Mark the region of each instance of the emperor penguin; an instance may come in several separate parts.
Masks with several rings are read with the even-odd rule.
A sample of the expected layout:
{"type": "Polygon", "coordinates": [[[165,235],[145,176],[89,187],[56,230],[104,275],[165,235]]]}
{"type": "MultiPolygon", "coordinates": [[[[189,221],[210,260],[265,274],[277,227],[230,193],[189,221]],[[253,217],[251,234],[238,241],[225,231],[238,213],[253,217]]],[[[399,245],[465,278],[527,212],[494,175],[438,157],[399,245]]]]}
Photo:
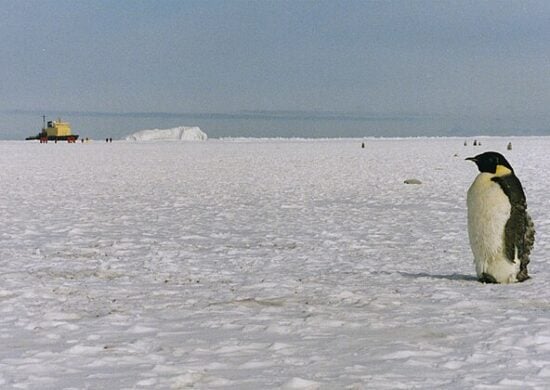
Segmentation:
{"type": "Polygon", "coordinates": [[[475,162],[480,172],[468,190],[467,195],[469,240],[474,257],[474,262],[478,279],[485,283],[507,283],[522,282],[529,278],[527,268],[530,253],[534,245],[535,233],[534,225],[531,218],[527,212],[526,198],[521,184],[509,162],[499,153],[490,151],[465,159],[475,162]]]}

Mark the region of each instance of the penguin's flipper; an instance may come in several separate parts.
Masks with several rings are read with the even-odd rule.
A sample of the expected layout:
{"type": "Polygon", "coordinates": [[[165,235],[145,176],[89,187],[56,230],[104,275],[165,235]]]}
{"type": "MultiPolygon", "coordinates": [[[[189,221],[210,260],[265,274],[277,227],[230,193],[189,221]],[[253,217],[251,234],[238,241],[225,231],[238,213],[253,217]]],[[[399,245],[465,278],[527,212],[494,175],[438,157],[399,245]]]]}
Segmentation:
{"type": "Polygon", "coordinates": [[[523,281],[529,278],[527,270],[527,266],[530,260],[529,257],[531,251],[534,245],[535,237],[535,230],[533,222],[529,214],[525,211],[525,230],[523,240],[523,249],[519,256],[520,262],[520,270],[517,276],[518,281],[523,281]]]}
{"type": "Polygon", "coordinates": [[[526,250],[526,254],[529,255],[534,245],[536,231],[535,230],[534,224],[530,216],[526,211],[525,216],[526,224],[526,228],[524,240],[526,250]]]}

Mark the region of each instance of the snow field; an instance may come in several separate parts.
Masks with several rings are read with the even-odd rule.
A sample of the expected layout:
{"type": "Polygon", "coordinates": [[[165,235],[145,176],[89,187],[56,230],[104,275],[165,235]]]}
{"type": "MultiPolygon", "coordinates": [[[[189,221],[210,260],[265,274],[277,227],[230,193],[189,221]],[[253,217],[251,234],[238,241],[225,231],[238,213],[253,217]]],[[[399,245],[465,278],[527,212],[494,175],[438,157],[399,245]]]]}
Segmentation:
{"type": "Polygon", "coordinates": [[[510,138],[484,138],[482,147],[463,146],[463,139],[442,139],[366,139],[366,149],[360,149],[361,140],[251,140],[192,143],[150,142],[76,145],[0,142],[0,340],[0,387],[25,389],[96,388],[160,388],[411,389],[486,389],[547,388],[550,384],[550,277],[546,261],[549,199],[547,193],[550,138],[512,138],[513,151],[504,150],[510,138]],[[476,281],[466,229],[466,190],[477,174],[476,166],[463,158],[494,149],[506,155],[525,187],[529,209],[538,231],[530,269],[533,278],[525,283],[505,286],[480,284],[476,281]],[[423,185],[402,184],[407,178],[418,178],[423,185]]]}

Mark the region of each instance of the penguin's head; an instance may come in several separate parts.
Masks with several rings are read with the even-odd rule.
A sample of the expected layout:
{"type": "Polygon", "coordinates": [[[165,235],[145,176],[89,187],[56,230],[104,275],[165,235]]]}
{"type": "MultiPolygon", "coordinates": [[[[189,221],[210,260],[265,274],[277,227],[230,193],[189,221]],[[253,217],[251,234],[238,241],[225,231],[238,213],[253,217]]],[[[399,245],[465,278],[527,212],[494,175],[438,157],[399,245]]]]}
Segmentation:
{"type": "Polygon", "coordinates": [[[466,158],[466,160],[475,162],[480,172],[483,172],[495,174],[502,173],[502,174],[513,173],[513,169],[504,156],[499,153],[490,151],[491,152],[486,152],[473,157],[466,158]]]}

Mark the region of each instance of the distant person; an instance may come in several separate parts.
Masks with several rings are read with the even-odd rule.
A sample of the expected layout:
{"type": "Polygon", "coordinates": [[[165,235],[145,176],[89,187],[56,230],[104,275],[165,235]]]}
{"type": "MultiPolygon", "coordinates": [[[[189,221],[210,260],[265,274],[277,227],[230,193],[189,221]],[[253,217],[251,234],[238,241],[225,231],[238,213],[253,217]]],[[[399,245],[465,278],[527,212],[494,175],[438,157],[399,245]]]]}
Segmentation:
{"type": "Polygon", "coordinates": [[[109,138],[109,142],[112,143],[113,141],[113,139],[111,138],[109,138]]]}
{"type": "Polygon", "coordinates": [[[512,144],[510,141],[507,146],[507,150],[512,150],[512,144]]]}
{"type": "Polygon", "coordinates": [[[473,145],[473,146],[477,146],[477,140],[474,140],[473,145]]]}
{"type": "Polygon", "coordinates": [[[361,147],[364,148],[365,148],[365,144],[363,141],[361,147]]]}

